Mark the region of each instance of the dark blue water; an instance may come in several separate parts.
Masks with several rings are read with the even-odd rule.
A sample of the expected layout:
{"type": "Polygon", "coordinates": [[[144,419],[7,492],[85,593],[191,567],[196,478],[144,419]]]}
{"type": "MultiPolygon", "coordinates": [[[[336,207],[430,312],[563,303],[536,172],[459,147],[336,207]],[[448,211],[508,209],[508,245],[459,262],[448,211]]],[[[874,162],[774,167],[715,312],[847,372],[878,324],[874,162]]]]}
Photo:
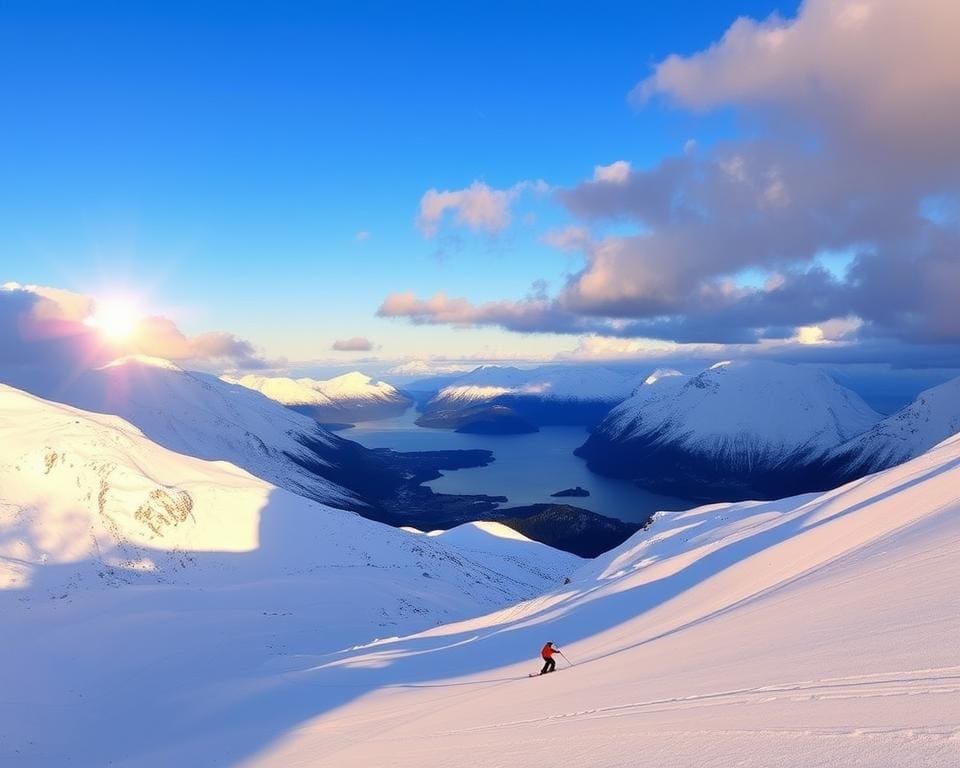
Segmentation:
{"type": "Polygon", "coordinates": [[[339,434],[371,448],[389,448],[400,451],[415,451],[477,448],[491,450],[496,460],[488,466],[445,472],[442,477],[427,484],[438,492],[451,493],[501,495],[509,499],[507,506],[549,502],[570,504],[625,521],[643,521],[653,512],[664,509],[685,509],[696,505],[690,501],[651,493],[626,481],[606,478],[591,472],[584,461],[573,455],[573,450],[584,442],[588,433],[584,427],[543,427],[539,433],[519,435],[474,435],[417,427],[414,422],[418,414],[411,409],[401,416],[362,424],[339,434]],[[590,497],[553,499],[551,493],[578,485],[590,491],[590,497]]]}

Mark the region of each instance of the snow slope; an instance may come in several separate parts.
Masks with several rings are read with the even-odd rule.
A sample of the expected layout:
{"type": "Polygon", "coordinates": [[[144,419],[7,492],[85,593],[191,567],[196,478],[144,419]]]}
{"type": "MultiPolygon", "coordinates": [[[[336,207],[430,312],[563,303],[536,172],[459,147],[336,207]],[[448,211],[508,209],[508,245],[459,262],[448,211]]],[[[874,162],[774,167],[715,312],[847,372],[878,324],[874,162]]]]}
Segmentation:
{"type": "Polygon", "coordinates": [[[649,429],[647,424],[652,414],[671,407],[670,401],[675,398],[691,377],[671,369],[659,369],[647,377],[632,395],[613,409],[598,429],[611,439],[622,441],[628,441],[638,438],[649,429]]]}
{"type": "Polygon", "coordinates": [[[578,453],[586,457],[594,470],[627,477],[646,485],[694,498],[728,498],[772,497],[803,488],[808,479],[796,471],[798,466],[811,465],[833,448],[870,428],[881,418],[853,392],[837,384],[827,374],[815,368],[764,361],[720,362],[694,377],[654,374],[633,395],[612,410],[578,453]]]}
{"type": "Polygon", "coordinates": [[[370,418],[376,418],[406,409],[413,401],[387,382],[378,381],[360,372],[352,372],[327,380],[304,378],[267,377],[252,374],[237,378],[226,376],[220,377],[225,381],[257,391],[276,401],[327,421],[370,418]]]}
{"type": "Polygon", "coordinates": [[[342,440],[318,426],[316,422],[246,388],[227,383],[211,375],[185,371],[169,361],[140,356],[121,359],[100,369],[86,371],[67,381],[51,380],[33,383],[30,392],[89,411],[116,415],[136,425],[147,437],[169,449],[203,459],[230,461],[266,481],[324,502],[355,507],[360,503],[352,493],[321,474],[336,477],[347,450],[342,440]]]}
{"type": "Polygon", "coordinates": [[[402,768],[517,766],[528,768],[681,768],[713,766],[828,768],[834,766],[947,768],[960,764],[960,660],[957,655],[960,615],[960,440],[958,436],[912,461],[829,492],[773,501],[714,505],[683,512],[661,512],[651,528],[581,569],[569,584],[506,611],[331,655],[291,661],[283,676],[291,692],[301,686],[330,692],[315,703],[316,713],[240,764],[246,767],[384,765],[402,768]],[[576,665],[544,678],[526,678],[538,666],[537,651],[546,640],[553,640],[576,665]],[[353,685],[349,697],[333,690],[353,685]]]}
{"type": "Polygon", "coordinates": [[[829,454],[830,463],[836,466],[838,475],[845,477],[859,476],[884,469],[914,458],[943,440],[960,432],[960,377],[920,393],[914,402],[833,450],[829,454]]]}
{"type": "MultiPolygon", "coordinates": [[[[584,561],[485,523],[431,537],[384,526],[279,489],[226,462],[206,462],[157,446],[126,421],[64,406],[0,385],[0,589],[4,651],[0,659],[0,762],[13,757],[16,765],[169,765],[162,756],[172,745],[210,738],[218,728],[210,710],[231,699],[243,707],[255,673],[280,655],[331,650],[505,606],[557,584],[584,561]]],[[[219,749],[181,764],[213,766],[230,748],[219,749]]]]}

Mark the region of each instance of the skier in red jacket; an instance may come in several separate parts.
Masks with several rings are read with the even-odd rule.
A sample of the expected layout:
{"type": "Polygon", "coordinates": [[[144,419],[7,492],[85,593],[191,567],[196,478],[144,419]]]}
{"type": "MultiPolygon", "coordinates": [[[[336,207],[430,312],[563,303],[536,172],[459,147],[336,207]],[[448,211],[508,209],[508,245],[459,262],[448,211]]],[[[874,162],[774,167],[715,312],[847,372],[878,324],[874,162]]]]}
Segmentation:
{"type": "Polygon", "coordinates": [[[543,647],[541,651],[541,656],[545,662],[541,670],[540,675],[555,671],[556,663],[552,655],[559,650],[553,646],[553,642],[547,642],[543,647]]]}

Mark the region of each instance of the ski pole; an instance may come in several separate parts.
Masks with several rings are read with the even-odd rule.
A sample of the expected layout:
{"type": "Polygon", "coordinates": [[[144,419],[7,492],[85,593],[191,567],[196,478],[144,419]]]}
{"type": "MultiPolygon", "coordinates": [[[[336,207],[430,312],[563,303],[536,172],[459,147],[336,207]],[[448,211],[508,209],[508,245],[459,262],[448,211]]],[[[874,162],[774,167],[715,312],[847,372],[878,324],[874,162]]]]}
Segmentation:
{"type": "Polygon", "coordinates": [[[563,654],[563,652],[558,650],[557,652],[561,655],[568,664],[571,667],[575,665],[563,654]]]}

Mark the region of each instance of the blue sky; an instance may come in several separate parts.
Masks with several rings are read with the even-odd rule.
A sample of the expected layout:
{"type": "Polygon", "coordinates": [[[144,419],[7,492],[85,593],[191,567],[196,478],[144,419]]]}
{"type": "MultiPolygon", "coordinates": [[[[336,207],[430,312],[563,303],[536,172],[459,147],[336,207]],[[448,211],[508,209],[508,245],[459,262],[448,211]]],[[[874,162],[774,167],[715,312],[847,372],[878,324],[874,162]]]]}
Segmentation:
{"type": "MultiPolygon", "coordinates": [[[[791,4],[767,2],[590,3],[491,3],[465,10],[450,4],[341,3],[190,3],[134,4],[14,2],[0,10],[0,160],[6,182],[0,186],[0,262],[4,280],[51,285],[96,295],[133,292],[191,332],[224,327],[275,354],[302,360],[326,356],[332,338],[366,334],[388,355],[513,349],[521,340],[495,328],[465,332],[442,328],[413,328],[373,315],[385,295],[402,289],[429,295],[440,289],[477,300],[522,296],[539,277],[557,284],[576,263],[537,241],[548,224],[561,216],[540,200],[527,203],[538,221],[500,238],[464,237],[460,250],[438,258],[438,243],[425,241],[414,225],[420,196],[429,188],[456,189],[478,179],[500,188],[528,178],[573,185],[597,165],[625,157],[644,166],[692,138],[707,142],[733,129],[730,116],[693,117],[656,105],[638,112],[627,105],[626,94],[657,60],[674,51],[692,52],[711,42],[738,14],[792,13],[791,4]]],[[[521,342],[533,351],[571,347],[568,338],[528,337],[521,342]]]]}
{"type": "Polygon", "coordinates": [[[631,358],[660,349],[702,357],[756,352],[929,366],[951,364],[960,352],[960,327],[951,309],[960,287],[960,97],[953,82],[955,7],[938,0],[910,4],[865,0],[787,2],[487,3],[53,3],[5,2],[0,13],[0,280],[54,287],[101,299],[132,297],[139,312],[168,316],[188,337],[216,329],[250,341],[264,358],[299,361],[436,357],[476,359],[631,358]],[[333,340],[359,336],[372,340],[372,353],[333,353],[333,340]],[[432,219],[423,218],[430,194],[443,203],[432,219]]]}

